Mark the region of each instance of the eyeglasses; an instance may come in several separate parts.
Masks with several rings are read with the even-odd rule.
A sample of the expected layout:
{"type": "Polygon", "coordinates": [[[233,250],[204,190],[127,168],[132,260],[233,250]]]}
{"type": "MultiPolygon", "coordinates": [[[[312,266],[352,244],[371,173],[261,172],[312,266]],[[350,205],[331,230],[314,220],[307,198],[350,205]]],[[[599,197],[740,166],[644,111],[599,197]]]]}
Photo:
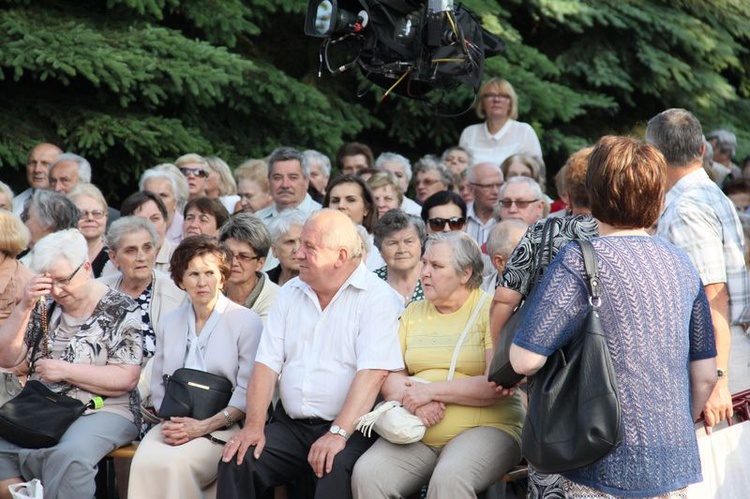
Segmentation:
{"type": "Polygon", "coordinates": [[[453,217],[448,219],[444,218],[432,218],[428,219],[428,223],[431,229],[436,232],[443,230],[447,223],[449,228],[452,231],[456,231],[461,229],[464,227],[466,220],[464,217],[453,217]]]}
{"type": "Polygon", "coordinates": [[[53,280],[52,285],[61,288],[69,285],[72,280],[82,267],[85,263],[85,261],[79,265],[68,278],[62,279],[53,280]]]}
{"type": "Polygon", "coordinates": [[[435,184],[441,180],[436,179],[424,178],[425,179],[420,179],[415,182],[416,185],[423,185],[429,187],[435,184]]]}
{"type": "Polygon", "coordinates": [[[106,213],[102,210],[94,210],[90,211],[86,210],[80,210],[80,219],[82,220],[88,218],[90,215],[94,220],[99,220],[103,218],[105,214],[106,213]]]}
{"type": "Polygon", "coordinates": [[[510,200],[504,199],[499,202],[503,208],[510,208],[514,203],[518,209],[523,209],[527,208],[531,204],[540,201],[539,199],[527,200],[510,200]]]}
{"type": "Polygon", "coordinates": [[[248,263],[254,260],[261,258],[260,256],[252,256],[246,253],[232,253],[231,251],[227,251],[232,255],[232,259],[233,258],[239,261],[239,262],[248,263]]]}
{"type": "Polygon", "coordinates": [[[511,99],[511,96],[507,94],[492,93],[488,93],[483,95],[483,99],[484,98],[488,100],[504,100],[506,101],[511,99]]]}
{"type": "Polygon", "coordinates": [[[208,172],[201,168],[179,168],[180,172],[185,176],[193,175],[197,177],[204,178],[208,176],[208,172]]]}
{"type": "Polygon", "coordinates": [[[474,183],[470,183],[471,186],[478,188],[485,192],[495,190],[499,190],[503,184],[502,183],[484,184],[474,183]]]}

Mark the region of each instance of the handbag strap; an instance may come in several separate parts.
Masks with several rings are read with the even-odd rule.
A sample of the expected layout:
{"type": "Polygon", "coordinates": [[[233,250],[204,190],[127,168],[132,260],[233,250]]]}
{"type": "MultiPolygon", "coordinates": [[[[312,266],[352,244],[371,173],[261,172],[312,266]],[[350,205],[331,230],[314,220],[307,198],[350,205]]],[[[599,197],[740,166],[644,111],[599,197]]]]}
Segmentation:
{"type": "Polygon", "coordinates": [[[541,281],[541,277],[552,259],[552,255],[554,247],[554,243],[553,230],[559,219],[556,217],[548,217],[543,226],[539,245],[531,272],[531,278],[529,286],[529,296],[536,285],[541,281]]]}
{"type": "Polygon", "coordinates": [[[456,345],[453,354],[447,379],[448,381],[452,380],[454,375],[458,358],[462,345],[468,334],[469,330],[474,323],[478,314],[489,295],[483,292],[482,292],[479,300],[456,345]]]}
{"type": "Polygon", "coordinates": [[[582,252],[587,279],[587,282],[589,294],[589,302],[595,311],[599,307],[601,300],[600,281],[599,281],[597,264],[598,264],[596,253],[591,242],[586,240],[577,240],[582,252]]]}

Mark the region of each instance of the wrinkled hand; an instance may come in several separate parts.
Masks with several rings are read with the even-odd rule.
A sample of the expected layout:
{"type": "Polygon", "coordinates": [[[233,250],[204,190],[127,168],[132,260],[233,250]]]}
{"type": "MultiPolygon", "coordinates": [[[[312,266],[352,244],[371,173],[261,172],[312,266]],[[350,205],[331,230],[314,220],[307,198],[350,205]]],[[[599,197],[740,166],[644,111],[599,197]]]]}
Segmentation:
{"type": "Polygon", "coordinates": [[[62,382],[66,380],[69,374],[70,370],[74,365],[66,361],[50,359],[39,359],[35,365],[35,371],[39,376],[42,381],[51,382],[62,382]]]}
{"type": "Polygon", "coordinates": [[[415,415],[417,409],[433,400],[430,390],[430,384],[426,383],[412,382],[407,379],[402,395],[402,405],[415,415]]]}
{"type": "Polygon", "coordinates": [[[417,410],[413,413],[420,418],[427,428],[439,423],[443,419],[446,405],[441,402],[436,402],[432,401],[416,409],[417,410]]]}
{"type": "Polygon", "coordinates": [[[21,302],[26,310],[29,310],[33,308],[40,297],[50,294],[52,289],[52,280],[47,273],[43,274],[36,274],[29,279],[24,287],[24,291],[21,302]]]}
{"type": "Polygon", "coordinates": [[[162,425],[162,435],[165,442],[169,445],[181,445],[208,433],[208,425],[207,421],[194,419],[187,417],[173,417],[168,421],[164,421],[162,425]]]}
{"type": "Polygon", "coordinates": [[[332,472],[333,463],[335,456],[345,448],[346,441],[342,436],[326,433],[317,440],[311,447],[308,456],[308,461],[312,468],[317,478],[322,478],[324,474],[332,472]]]}
{"type": "Polygon", "coordinates": [[[232,436],[224,447],[222,454],[222,462],[230,462],[235,455],[237,456],[237,464],[241,466],[250,447],[254,446],[253,457],[258,460],[265,445],[264,425],[258,428],[254,428],[250,426],[246,426],[241,430],[232,436]]]}
{"type": "Polygon", "coordinates": [[[732,398],[728,386],[727,381],[721,379],[715,386],[703,410],[706,428],[706,433],[711,434],[711,428],[725,419],[729,419],[733,416],[732,398]]]}

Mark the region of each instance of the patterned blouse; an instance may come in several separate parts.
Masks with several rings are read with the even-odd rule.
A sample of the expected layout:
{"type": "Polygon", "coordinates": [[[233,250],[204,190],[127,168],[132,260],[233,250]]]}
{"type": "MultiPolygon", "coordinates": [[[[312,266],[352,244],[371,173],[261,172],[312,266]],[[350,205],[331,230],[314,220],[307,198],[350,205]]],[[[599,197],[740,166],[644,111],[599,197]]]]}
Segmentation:
{"type": "MultiPolygon", "coordinates": [[[[537,222],[529,228],[513,252],[502,274],[502,278],[498,280],[498,285],[517,291],[527,298],[532,285],[531,280],[534,263],[540,245],[545,224],[548,218],[537,222]]],[[[552,231],[552,254],[544,257],[544,263],[547,264],[552,261],[560,249],[570,242],[577,239],[588,240],[598,236],[598,223],[589,215],[576,215],[550,219],[555,221],[552,231]]]]}
{"type": "MultiPolygon", "coordinates": [[[[406,297],[403,297],[405,301],[405,306],[412,302],[424,300],[424,296],[421,281],[417,279],[417,283],[415,287],[411,297],[406,301],[406,297]]],[[[387,266],[383,266],[373,271],[378,277],[387,282],[387,266]]]]}
{"type": "MultiPolygon", "coordinates": [[[[130,297],[110,288],[102,297],[90,316],[77,325],[73,334],[66,340],[57,337],[63,320],[61,307],[54,305],[49,299],[46,307],[37,306],[33,312],[25,336],[25,342],[31,354],[35,342],[42,330],[42,310],[52,309],[49,319],[49,350],[52,358],[59,351],[59,359],[75,364],[84,364],[102,366],[112,364],[141,365],[143,354],[141,315],[135,303],[130,297]]],[[[103,408],[98,410],[118,414],[139,425],[140,421],[139,398],[137,389],[121,396],[107,398],[103,408]]],[[[67,394],[87,404],[94,394],[62,381],[61,383],[44,383],[51,389],[58,392],[70,390],[67,394]]],[[[33,359],[29,359],[31,364],[42,357],[43,349],[41,345],[35,351],[33,359]]],[[[38,379],[38,375],[31,373],[31,379],[38,379]]]]}

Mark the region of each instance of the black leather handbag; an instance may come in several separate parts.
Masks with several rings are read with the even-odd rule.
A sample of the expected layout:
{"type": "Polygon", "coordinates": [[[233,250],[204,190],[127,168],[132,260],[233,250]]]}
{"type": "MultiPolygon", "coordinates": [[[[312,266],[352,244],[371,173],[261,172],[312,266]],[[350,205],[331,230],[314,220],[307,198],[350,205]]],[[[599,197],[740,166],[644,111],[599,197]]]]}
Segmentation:
{"type": "Polygon", "coordinates": [[[187,368],[179,368],[171,376],[167,374],[163,376],[165,391],[164,398],[158,412],[160,418],[179,417],[191,417],[199,420],[206,419],[216,414],[226,407],[232,395],[233,385],[227,378],[203,371],[187,368]]]}
{"type": "Polygon", "coordinates": [[[548,358],[545,364],[529,381],[530,386],[528,409],[522,432],[522,453],[532,467],[542,473],[562,473],[590,465],[603,458],[619,445],[622,439],[620,398],[605,335],[600,322],[597,310],[600,302],[600,292],[596,255],[590,241],[577,241],[583,253],[590,296],[590,306],[583,328],[575,338],[548,358]]]}
{"type": "MultiPolygon", "coordinates": [[[[44,448],[56,445],[70,425],[89,408],[100,407],[94,399],[87,404],[64,394],[52,391],[41,382],[36,380],[29,380],[18,394],[0,407],[0,437],[23,448],[44,448]]],[[[47,312],[46,305],[42,303],[42,331],[37,335],[32,350],[30,372],[33,372],[36,353],[40,343],[44,342],[42,346],[42,358],[49,355],[47,340],[48,332],[48,323],[52,308],[47,312]]],[[[97,397],[98,401],[104,400],[102,397],[97,397]]]]}
{"type": "Polygon", "coordinates": [[[520,382],[525,377],[515,372],[510,363],[509,353],[516,331],[520,328],[526,317],[529,308],[528,304],[540,281],[544,271],[550,262],[553,249],[553,238],[552,234],[554,225],[560,220],[551,216],[545,223],[543,227],[540,242],[531,273],[529,290],[527,298],[519,306],[500,331],[498,341],[488,373],[488,379],[505,388],[511,388],[520,382]]]}
{"type": "Polygon", "coordinates": [[[53,391],[37,380],[29,380],[20,393],[0,407],[0,436],[6,440],[24,448],[44,448],[56,445],[69,426],[84,413],[87,407],[81,401],[53,391]]]}

